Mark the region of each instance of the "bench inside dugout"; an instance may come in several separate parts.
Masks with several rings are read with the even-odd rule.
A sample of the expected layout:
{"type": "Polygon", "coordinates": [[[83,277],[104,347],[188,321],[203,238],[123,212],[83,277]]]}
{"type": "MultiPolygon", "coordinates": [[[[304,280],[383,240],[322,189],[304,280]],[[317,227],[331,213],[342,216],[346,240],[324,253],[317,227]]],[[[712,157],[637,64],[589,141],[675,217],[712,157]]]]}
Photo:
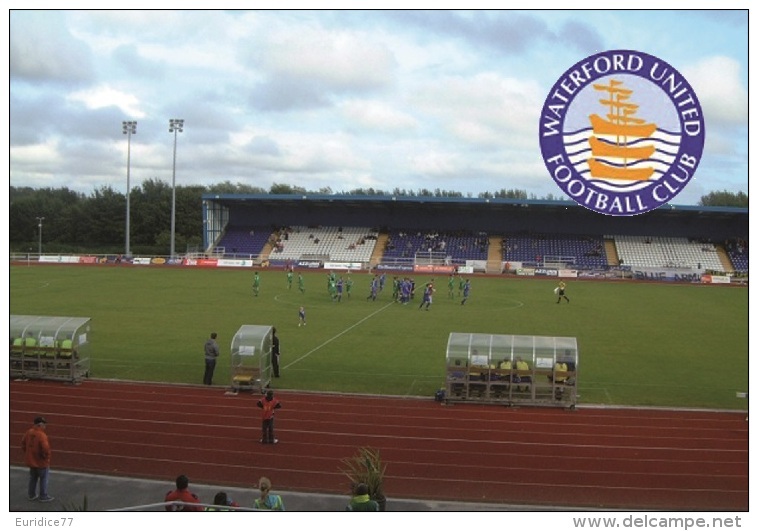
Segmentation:
{"type": "Polygon", "coordinates": [[[576,337],[529,336],[471,333],[450,333],[446,355],[446,373],[445,402],[463,401],[517,405],[553,406],[575,409],[577,400],[578,350],[576,337]]]}

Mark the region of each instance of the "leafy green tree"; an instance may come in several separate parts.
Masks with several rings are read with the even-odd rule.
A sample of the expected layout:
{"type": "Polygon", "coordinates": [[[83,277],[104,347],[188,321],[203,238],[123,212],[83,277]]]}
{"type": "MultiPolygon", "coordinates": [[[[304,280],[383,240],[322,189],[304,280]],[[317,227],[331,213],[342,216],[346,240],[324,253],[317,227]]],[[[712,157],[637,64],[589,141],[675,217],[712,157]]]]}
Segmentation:
{"type": "Polygon", "coordinates": [[[175,246],[176,252],[181,253],[188,247],[199,247],[202,243],[203,224],[202,215],[202,196],[205,192],[205,188],[201,186],[191,186],[187,187],[177,187],[176,194],[176,223],[175,246]]]}
{"type": "Polygon", "coordinates": [[[513,189],[502,189],[494,193],[494,197],[500,199],[520,199],[527,200],[527,195],[526,191],[513,189]]]}
{"type": "Polygon", "coordinates": [[[269,193],[273,195],[286,194],[304,194],[308,193],[305,188],[283,184],[273,183],[270,189],[269,193]]]}
{"type": "MultiPolygon", "coordinates": [[[[134,246],[153,246],[157,245],[156,236],[162,231],[170,231],[171,217],[171,205],[172,191],[170,185],[163,181],[155,179],[147,179],[140,187],[133,190],[131,196],[131,205],[132,209],[131,222],[132,231],[131,240],[134,246]]],[[[168,253],[169,249],[167,246],[164,252],[168,253]]]]}
{"type": "Polygon", "coordinates": [[[256,187],[240,183],[233,184],[229,180],[208,186],[204,193],[225,194],[267,194],[266,190],[260,187],[256,187]]]}
{"type": "Polygon", "coordinates": [[[9,194],[9,213],[10,227],[9,236],[11,241],[34,240],[39,238],[39,223],[37,218],[42,218],[44,242],[66,241],[72,236],[66,232],[68,228],[62,219],[70,217],[70,212],[83,200],[81,195],[66,188],[55,189],[47,188],[36,190],[30,188],[12,189],[9,194]]]}
{"type": "Polygon", "coordinates": [[[115,191],[109,186],[95,190],[87,201],[83,203],[83,208],[77,212],[81,221],[78,225],[77,237],[82,238],[77,242],[67,242],[88,246],[112,246],[120,242],[125,242],[125,222],[126,200],[125,195],[115,191]]]}
{"type": "Polygon", "coordinates": [[[741,191],[736,193],[731,192],[725,191],[714,191],[701,198],[698,204],[701,206],[720,207],[729,207],[748,208],[749,206],[748,195],[741,191]]]}

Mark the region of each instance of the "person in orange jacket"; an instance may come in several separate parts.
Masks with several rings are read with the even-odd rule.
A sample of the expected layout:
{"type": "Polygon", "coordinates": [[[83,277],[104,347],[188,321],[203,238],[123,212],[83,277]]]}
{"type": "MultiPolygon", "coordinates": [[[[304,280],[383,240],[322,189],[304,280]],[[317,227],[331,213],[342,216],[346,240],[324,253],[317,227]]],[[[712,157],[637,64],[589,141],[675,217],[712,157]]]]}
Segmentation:
{"type": "Polygon", "coordinates": [[[47,420],[43,417],[39,416],[34,419],[34,425],[24,433],[21,443],[21,447],[25,457],[25,463],[29,468],[28,499],[49,502],[55,499],[48,492],[49,473],[51,460],[51,447],[46,432],[47,420]],[[36,493],[39,484],[39,494],[36,493]]]}
{"type": "Polygon", "coordinates": [[[266,393],[265,397],[257,402],[257,407],[262,408],[262,434],[261,443],[266,444],[275,444],[279,441],[274,436],[274,416],[275,410],[282,407],[280,402],[274,396],[274,391],[269,389],[266,393]]]}

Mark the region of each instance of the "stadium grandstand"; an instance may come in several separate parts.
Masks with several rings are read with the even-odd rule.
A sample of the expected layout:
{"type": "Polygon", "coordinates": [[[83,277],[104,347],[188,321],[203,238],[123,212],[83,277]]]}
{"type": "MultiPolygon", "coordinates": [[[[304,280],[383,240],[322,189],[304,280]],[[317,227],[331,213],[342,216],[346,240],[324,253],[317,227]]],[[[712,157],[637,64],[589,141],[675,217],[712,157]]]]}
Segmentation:
{"type": "Polygon", "coordinates": [[[244,261],[271,267],[327,267],[355,269],[381,268],[407,270],[428,266],[492,273],[551,270],[576,270],[578,275],[619,274],[654,275],[692,280],[692,275],[713,274],[746,277],[748,269],[748,208],[685,206],[664,206],[644,215],[623,217],[603,216],[568,201],[399,196],[207,194],[203,196],[204,250],[195,256],[244,261]]]}

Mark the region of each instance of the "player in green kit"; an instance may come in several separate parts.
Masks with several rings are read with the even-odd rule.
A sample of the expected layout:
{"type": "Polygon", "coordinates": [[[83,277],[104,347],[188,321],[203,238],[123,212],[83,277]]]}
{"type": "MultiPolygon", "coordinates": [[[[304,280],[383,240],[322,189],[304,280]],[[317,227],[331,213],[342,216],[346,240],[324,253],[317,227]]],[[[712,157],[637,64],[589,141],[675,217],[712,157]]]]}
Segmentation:
{"type": "Polygon", "coordinates": [[[260,277],[258,272],[256,271],[254,275],[253,284],[253,292],[256,297],[259,295],[260,283],[260,277]]]}

